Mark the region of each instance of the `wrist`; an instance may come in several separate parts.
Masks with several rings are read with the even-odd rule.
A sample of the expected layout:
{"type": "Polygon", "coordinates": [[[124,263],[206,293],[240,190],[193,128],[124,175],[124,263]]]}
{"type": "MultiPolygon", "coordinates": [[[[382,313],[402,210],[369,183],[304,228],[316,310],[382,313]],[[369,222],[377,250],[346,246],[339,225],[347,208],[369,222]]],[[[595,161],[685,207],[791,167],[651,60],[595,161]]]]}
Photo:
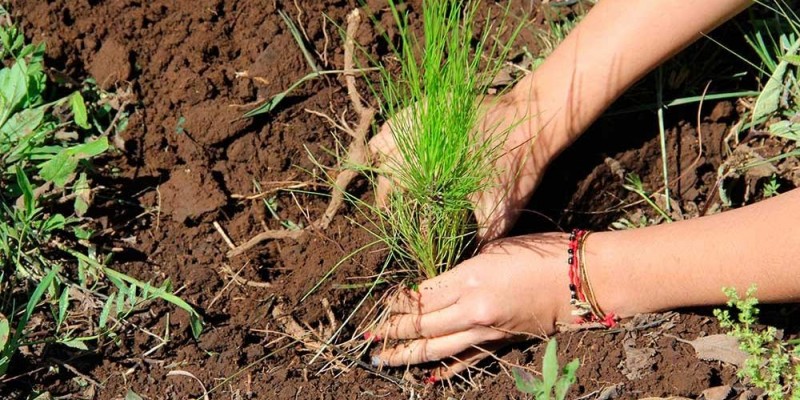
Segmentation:
{"type": "Polygon", "coordinates": [[[592,235],[585,245],[587,275],[595,290],[598,301],[606,312],[612,312],[623,319],[637,314],[663,311],[679,306],[670,301],[667,291],[668,282],[656,282],[659,272],[644,268],[646,255],[642,251],[633,250],[627,241],[634,231],[611,231],[607,232],[598,232],[592,235]]]}

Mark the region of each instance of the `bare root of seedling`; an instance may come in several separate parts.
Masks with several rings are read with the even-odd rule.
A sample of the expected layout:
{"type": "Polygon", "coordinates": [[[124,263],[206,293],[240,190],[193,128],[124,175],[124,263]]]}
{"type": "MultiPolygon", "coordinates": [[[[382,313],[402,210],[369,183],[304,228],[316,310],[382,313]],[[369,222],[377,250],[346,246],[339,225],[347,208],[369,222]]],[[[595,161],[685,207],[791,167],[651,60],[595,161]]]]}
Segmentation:
{"type": "MultiPolygon", "coordinates": [[[[334,125],[349,135],[352,139],[347,151],[345,161],[339,163],[339,172],[334,182],[331,199],[323,215],[317,220],[304,229],[296,230],[283,229],[279,230],[267,230],[258,234],[243,244],[231,248],[227,255],[230,258],[240,255],[264,241],[278,239],[289,239],[296,240],[310,230],[326,229],[343,205],[347,188],[354,178],[358,177],[358,172],[344,167],[346,165],[363,165],[367,163],[369,154],[367,142],[367,136],[375,116],[375,110],[364,104],[358,93],[355,80],[354,57],[355,47],[354,36],[361,22],[361,13],[356,9],[348,15],[346,37],[344,48],[344,65],[346,84],[350,100],[354,109],[359,116],[358,124],[353,129],[346,123],[334,125]]],[[[334,121],[329,117],[325,116],[330,121],[334,121]]],[[[226,243],[231,244],[229,238],[226,243]]]]}
{"type": "MultiPolygon", "coordinates": [[[[274,306],[272,313],[273,318],[278,324],[281,331],[286,335],[297,342],[302,343],[307,350],[315,352],[326,349],[326,358],[338,369],[342,371],[349,371],[349,368],[344,364],[340,358],[333,354],[331,348],[320,338],[328,336],[335,328],[335,319],[330,319],[330,326],[321,329],[321,332],[317,332],[309,327],[304,327],[285,309],[283,304],[279,303],[274,306]]],[[[329,318],[333,316],[329,314],[329,318]]]]}

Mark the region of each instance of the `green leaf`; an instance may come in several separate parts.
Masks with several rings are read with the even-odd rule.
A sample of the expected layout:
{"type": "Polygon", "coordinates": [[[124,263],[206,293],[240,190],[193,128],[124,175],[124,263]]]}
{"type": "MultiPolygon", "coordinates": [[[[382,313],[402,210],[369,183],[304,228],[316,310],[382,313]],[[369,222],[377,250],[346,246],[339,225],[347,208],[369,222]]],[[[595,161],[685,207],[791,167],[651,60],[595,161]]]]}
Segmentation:
{"type": "Polygon", "coordinates": [[[542,382],[534,377],[529,373],[515,366],[512,370],[512,374],[514,378],[517,389],[521,392],[533,395],[537,398],[541,397],[542,382]]]}
{"type": "Polygon", "coordinates": [[[70,156],[66,149],[44,163],[40,167],[40,176],[47,181],[53,182],[55,184],[59,187],[63,188],[77,167],[78,165],[78,160],[70,156]]]}
{"type": "Polygon", "coordinates": [[[24,314],[18,325],[17,331],[15,334],[15,340],[21,335],[24,328],[45,291],[52,283],[56,277],[58,271],[58,267],[53,267],[37,286],[30,298],[26,306],[26,309],[24,314]]]}
{"type": "Polygon", "coordinates": [[[75,171],[80,160],[87,159],[98,155],[104,152],[108,149],[108,141],[106,137],[101,137],[95,141],[63,149],[51,159],[45,162],[40,165],[40,176],[47,181],[53,182],[57,186],[63,188],[70,179],[75,171]]]}
{"type": "Polygon", "coordinates": [[[64,229],[66,222],[66,218],[61,214],[54,214],[45,221],[42,226],[42,231],[48,233],[58,230],[64,229]]]}
{"type": "Polygon", "coordinates": [[[131,309],[136,306],[137,302],[137,295],[136,297],[137,288],[135,285],[131,285],[131,287],[128,293],[128,298],[127,300],[131,308],[131,309]]]}
{"type": "Polygon", "coordinates": [[[99,319],[98,325],[100,329],[104,329],[106,327],[109,316],[115,297],[116,293],[112,293],[108,298],[101,312],[99,319]]]}
{"type": "Polygon", "coordinates": [[[91,199],[91,189],[89,185],[86,173],[81,173],[77,181],[73,187],[73,192],[75,195],[74,208],[77,215],[82,217],[88,210],[91,199]]]}
{"type": "Polygon", "coordinates": [[[79,91],[74,93],[70,98],[70,105],[72,109],[74,117],[75,123],[82,128],[87,130],[91,128],[88,121],[88,115],[84,99],[79,91]]]}
{"type": "Polygon", "coordinates": [[[115,315],[123,315],[123,314],[125,310],[125,303],[127,296],[123,293],[119,293],[116,300],[116,311],[115,315]]]}
{"type": "Polygon", "coordinates": [[[94,141],[75,146],[68,149],[69,154],[79,159],[87,159],[98,155],[103,153],[109,148],[108,139],[103,136],[94,141]]]}
{"type": "Polygon", "coordinates": [[[558,371],[559,369],[557,355],[557,344],[556,339],[551,339],[548,343],[544,356],[542,369],[543,391],[548,394],[551,392],[558,378],[558,371]]]}
{"type": "Polygon", "coordinates": [[[61,294],[59,298],[58,307],[57,325],[57,329],[60,329],[64,322],[66,318],[69,305],[69,287],[64,287],[61,294]]]}
{"type": "MultiPolygon", "coordinates": [[[[794,55],[800,47],[800,40],[797,40],[795,43],[788,47],[782,61],[776,66],[756,101],[753,111],[752,121],[755,121],[763,117],[768,116],[778,110],[784,87],[784,76],[787,71],[789,63],[785,58],[794,55]]],[[[780,39],[785,42],[785,36],[780,39]]]]}
{"type": "Polygon", "coordinates": [[[787,139],[796,141],[800,141],[800,124],[789,121],[784,120],[771,124],[769,127],[770,134],[787,139]]]}
{"type": "Polygon", "coordinates": [[[6,140],[12,143],[18,142],[21,138],[29,135],[35,131],[40,126],[43,121],[46,107],[35,107],[37,108],[26,109],[12,115],[0,128],[0,135],[6,140]]]}
{"type": "Polygon", "coordinates": [[[143,400],[142,397],[130,389],[129,388],[126,394],[124,400],[143,400]]]}
{"type": "Polygon", "coordinates": [[[71,348],[77,349],[80,350],[87,351],[89,350],[86,344],[82,341],[77,339],[76,339],[71,340],[62,342],[62,344],[71,348]]]}
{"type": "Polygon", "coordinates": [[[10,334],[9,321],[4,315],[0,315],[0,352],[3,352],[8,342],[10,334]]]}
{"type": "Polygon", "coordinates": [[[124,291],[127,290],[123,282],[131,284],[143,289],[144,293],[151,295],[173,304],[189,313],[190,317],[190,325],[194,337],[198,338],[202,332],[203,328],[202,317],[194,308],[182,299],[166,290],[169,286],[168,282],[161,288],[153,288],[149,283],[145,283],[118,271],[107,267],[99,263],[95,260],[74,250],[66,249],[67,252],[73,256],[97,269],[102,270],[106,277],[119,288],[124,291]]]}
{"type": "Polygon", "coordinates": [[[3,109],[0,109],[0,122],[4,122],[20,105],[27,95],[28,86],[27,71],[27,65],[21,58],[10,68],[3,68],[0,72],[0,95],[4,100],[3,109]]]}
{"type": "Polygon", "coordinates": [[[795,66],[800,66],[800,55],[786,55],[782,57],[782,60],[787,62],[795,66]]]}
{"type": "Polygon", "coordinates": [[[74,233],[76,238],[82,240],[89,240],[92,236],[94,232],[93,230],[89,229],[85,229],[81,227],[77,226],[73,227],[73,233],[74,233]]]}
{"type": "Polygon", "coordinates": [[[580,365],[580,361],[576,358],[569,363],[563,368],[561,377],[556,384],[555,389],[555,394],[556,400],[565,400],[570,388],[576,381],[576,372],[580,365]]]}
{"type": "Polygon", "coordinates": [[[22,193],[23,197],[23,202],[25,210],[26,216],[28,219],[32,214],[33,216],[36,205],[36,200],[34,196],[33,189],[27,176],[21,167],[17,164],[16,171],[16,176],[17,184],[22,193]]]}

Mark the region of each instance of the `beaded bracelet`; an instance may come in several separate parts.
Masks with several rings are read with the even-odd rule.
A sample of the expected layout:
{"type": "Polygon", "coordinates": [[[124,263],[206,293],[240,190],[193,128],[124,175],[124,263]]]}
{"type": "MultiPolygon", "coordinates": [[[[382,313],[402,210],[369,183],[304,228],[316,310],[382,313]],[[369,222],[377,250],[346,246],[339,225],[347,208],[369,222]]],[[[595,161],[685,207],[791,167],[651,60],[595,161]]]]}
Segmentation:
{"type": "Polygon", "coordinates": [[[569,237],[568,257],[569,273],[570,304],[575,308],[572,312],[578,319],[578,323],[599,323],[607,327],[612,327],[616,325],[617,317],[612,313],[605,313],[599,305],[587,274],[586,269],[585,242],[592,232],[584,230],[575,229],[571,233],[569,237]]]}

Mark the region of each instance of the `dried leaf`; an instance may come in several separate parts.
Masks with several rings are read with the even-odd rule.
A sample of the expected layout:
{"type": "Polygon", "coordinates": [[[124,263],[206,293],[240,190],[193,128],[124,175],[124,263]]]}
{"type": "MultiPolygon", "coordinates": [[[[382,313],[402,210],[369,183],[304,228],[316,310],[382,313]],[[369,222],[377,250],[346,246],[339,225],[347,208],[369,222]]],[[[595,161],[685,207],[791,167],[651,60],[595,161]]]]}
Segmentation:
{"type": "Polygon", "coordinates": [[[723,334],[719,334],[698,338],[693,341],[687,341],[678,339],[693,346],[699,359],[707,361],[720,361],[737,366],[742,366],[748,357],[747,353],[740,349],[738,341],[736,338],[723,334]]]}
{"type": "Polygon", "coordinates": [[[733,390],[730,385],[726,385],[722,386],[719,386],[707,389],[702,392],[700,398],[703,400],[726,400],[729,396],[733,390]]]}

